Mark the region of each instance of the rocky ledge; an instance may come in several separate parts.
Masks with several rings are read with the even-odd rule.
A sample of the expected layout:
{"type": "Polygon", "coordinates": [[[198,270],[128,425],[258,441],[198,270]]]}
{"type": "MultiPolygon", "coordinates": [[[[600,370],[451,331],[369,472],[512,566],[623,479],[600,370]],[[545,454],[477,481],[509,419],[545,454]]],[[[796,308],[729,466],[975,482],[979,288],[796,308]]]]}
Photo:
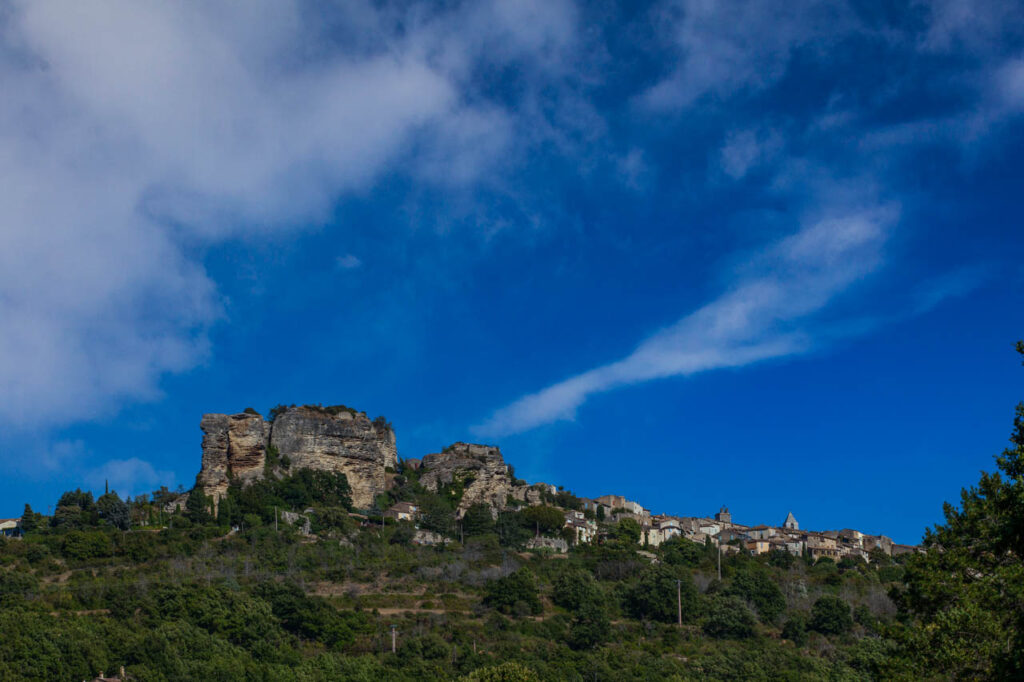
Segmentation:
{"type": "Polygon", "coordinates": [[[295,406],[274,411],[274,421],[266,421],[259,414],[249,411],[238,414],[204,414],[200,424],[203,434],[202,468],[197,477],[196,486],[216,501],[225,495],[230,482],[237,479],[245,483],[262,478],[266,472],[288,461],[292,469],[306,468],[345,473],[351,488],[355,507],[370,507],[376,494],[386,491],[388,480],[387,469],[397,467],[396,441],[393,429],[383,419],[371,420],[362,412],[343,407],[295,406]],[[268,464],[268,451],[272,458],[268,464]]]}
{"type": "Polygon", "coordinates": [[[436,492],[440,486],[461,482],[465,487],[458,510],[460,517],[472,504],[483,503],[488,505],[496,512],[505,508],[509,494],[513,492],[513,481],[499,448],[483,445],[458,442],[449,446],[441,453],[429,454],[422,458],[420,482],[427,489],[436,492]]]}

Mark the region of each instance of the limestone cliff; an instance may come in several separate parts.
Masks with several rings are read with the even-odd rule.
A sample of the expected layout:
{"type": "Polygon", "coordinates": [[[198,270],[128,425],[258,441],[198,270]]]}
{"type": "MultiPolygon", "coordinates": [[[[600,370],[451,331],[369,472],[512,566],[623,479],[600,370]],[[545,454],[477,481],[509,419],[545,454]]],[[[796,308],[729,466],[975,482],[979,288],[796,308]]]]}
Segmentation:
{"type": "Polygon", "coordinates": [[[374,497],[387,489],[386,468],[396,469],[397,465],[396,439],[390,425],[369,420],[365,413],[343,410],[335,414],[315,408],[300,407],[289,410],[277,416],[270,431],[270,444],[275,447],[282,457],[290,460],[292,468],[307,468],[345,473],[352,490],[353,504],[357,507],[368,507],[372,505],[374,497]]]}
{"type": "Polygon", "coordinates": [[[507,497],[512,490],[512,481],[500,450],[496,447],[458,442],[446,448],[444,452],[427,455],[422,458],[420,482],[427,490],[436,491],[442,485],[450,485],[457,480],[466,485],[458,509],[460,517],[472,504],[482,503],[487,504],[496,512],[506,508],[507,497]]]}
{"type": "Polygon", "coordinates": [[[201,470],[198,475],[196,485],[216,501],[226,494],[231,479],[235,478],[246,483],[263,476],[265,464],[267,439],[269,435],[270,425],[258,414],[242,413],[233,415],[217,414],[204,414],[199,425],[203,433],[201,470]]]}
{"type": "Polygon", "coordinates": [[[256,413],[203,415],[200,426],[204,434],[202,465],[195,485],[216,501],[225,495],[231,479],[246,483],[263,477],[266,469],[268,445],[276,450],[282,461],[289,461],[291,469],[309,468],[345,473],[352,490],[353,503],[357,507],[370,507],[374,497],[386,489],[388,478],[385,468],[397,466],[395,435],[390,425],[382,420],[371,421],[364,413],[346,408],[328,408],[306,406],[283,409],[269,423],[256,413]]]}

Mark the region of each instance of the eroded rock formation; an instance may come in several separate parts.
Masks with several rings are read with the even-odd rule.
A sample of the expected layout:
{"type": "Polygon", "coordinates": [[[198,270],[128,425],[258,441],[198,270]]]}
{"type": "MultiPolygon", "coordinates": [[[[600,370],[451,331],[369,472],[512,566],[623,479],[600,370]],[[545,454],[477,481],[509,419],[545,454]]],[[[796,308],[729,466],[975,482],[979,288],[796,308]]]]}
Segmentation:
{"type": "Polygon", "coordinates": [[[460,517],[472,504],[482,503],[487,504],[495,511],[503,510],[506,506],[508,496],[512,490],[512,480],[499,448],[482,445],[459,442],[447,447],[444,452],[427,455],[422,458],[420,482],[427,490],[436,491],[442,485],[450,485],[457,481],[461,482],[465,487],[458,509],[460,517]]]}
{"type": "Polygon", "coordinates": [[[202,465],[195,484],[216,502],[225,495],[231,480],[240,480],[243,484],[263,477],[267,469],[268,449],[277,456],[271,467],[287,461],[292,469],[306,468],[340,472],[346,474],[352,493],[353,504],[357,507],[371,507],[375,495],[385,491],[388,480],[386,469],[397,467],[396,437],[390,425],[380,419],[371,422],[364,413],[344,408],[326,408],[303,406],[281,410],[270,423],[255,413],[203,415],[200,426],[204,434],[202,465]]]}
{"type": "Polygon", "coordinates": [[[275,418],[270,431],[270,444],[276,448],[282,458],[288,457],[292,468],[305,468],[345,473],[352,491],[353,504],[357,507],[370,507],[376,495],[387,489],[387,468],[394,470],[397,466],[396,436],[390,426],[381,421],[370,421],[364,412],[344,411],[333,414],[320,410],[302,407],[289,410],[275,418]]]}

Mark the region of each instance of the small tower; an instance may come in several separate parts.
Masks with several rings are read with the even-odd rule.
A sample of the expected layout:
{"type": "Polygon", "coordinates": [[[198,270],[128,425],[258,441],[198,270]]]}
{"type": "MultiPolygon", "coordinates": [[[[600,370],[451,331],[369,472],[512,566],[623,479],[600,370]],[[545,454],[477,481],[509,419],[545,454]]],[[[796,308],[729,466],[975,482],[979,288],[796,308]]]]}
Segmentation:
{"type": "Polygon", "coordinates": [[[726,506],[722,506],[719,511],[714,517],[715,521],[723,523],[731,524],[731,514],[726,506]]]}
{"type": "Polygon", "coordinates": [[[790,530],[799,530],[799,525],[792,512],[789,512],[784,522],[783,527],[790,530]]]}

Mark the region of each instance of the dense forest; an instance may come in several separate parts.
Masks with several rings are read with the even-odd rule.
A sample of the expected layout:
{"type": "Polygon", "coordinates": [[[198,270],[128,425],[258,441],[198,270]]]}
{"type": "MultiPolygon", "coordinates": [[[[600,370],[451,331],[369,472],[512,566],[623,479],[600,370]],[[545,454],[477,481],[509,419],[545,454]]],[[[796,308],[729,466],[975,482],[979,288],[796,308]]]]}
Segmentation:
{"type": "Polygon", "coordinates": [[[548,496],[544,505],[504,511],[495,520],[486,507],[473,507],[458,521],[459,486],[428,492],[418,484],[416,471],[401,471],[395,488],[364,513],[353,514],[345,476],[300,469],[243,487],[234,485],[216,507],[198,493],[171,513],[177,493],[164,489],[126,501],[111,490],[98,497],[78,489],[62,494],[51,517],[24,508],[22,539],[0,539],[0,680],[81,680],[122,668],[134,680],[596,680],[781,679],[820,680],[1024,679],[1024,407],[1016,408],[1010,447],[996,458],[997,473],[986,473],[945,510],[945,522],[924,533],[925,552],[892,558],[876,552],[870,561],[817,559],[778,553],[753,558],[737,552],[721,558],[717,548],[676,538],[656,548],[641,547],[636,522],[603,523],[600,542],[572,547],[566,556],[524,547],[535,534],[562,534],[562,508],[573,508],[575,499],[567,490],[548,496]],[[384,517],[379,511],[400,500],[414,500],[423,512],[419,525],[451,540],[434,546],[415,545],[413,524],[384,517]],[[283,523],[283,512],[299,513],[303,522],[283,523]]]}

